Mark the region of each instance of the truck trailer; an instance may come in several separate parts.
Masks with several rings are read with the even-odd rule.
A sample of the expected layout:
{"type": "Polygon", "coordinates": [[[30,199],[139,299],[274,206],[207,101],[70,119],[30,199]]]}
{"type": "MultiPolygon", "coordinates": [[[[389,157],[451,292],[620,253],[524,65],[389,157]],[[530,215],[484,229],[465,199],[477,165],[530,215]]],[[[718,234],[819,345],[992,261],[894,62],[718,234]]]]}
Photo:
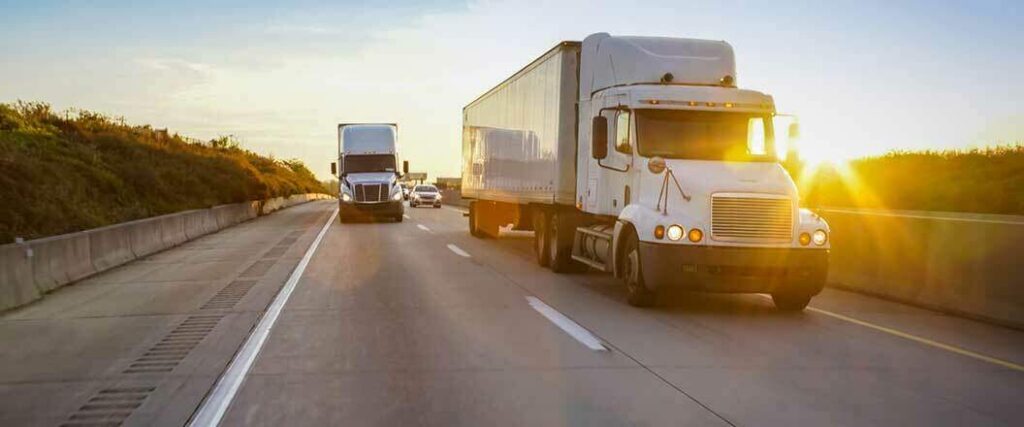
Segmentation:
{"type": "MultiPolygon", "coordinates": [[[[401,223],[404,213],[403,192],[398,180],[401,175],[397,168],[398,161],[397,142],[397,124],[338,124],[338,162],[331,164],[332,171],[339,179],[339,221],[343,223],[353,219],[389,218],[401,223]]],[[[408,174],[408,162],[403,162],[403,172],[408,174]]]]}
{"type": "Polygon", "coordinates": [[[818,214],[801,208],[797,188],[776,154],[776,112],[772,96],[738,88],[733,49],[727,42],[679,38],[616,36],[598,32],[579,42],[563,41],[463,108],[462,196],[469,200],[469,231],[478,238],[498,237],[499,228],[510,224],[517,230],[533,230],[537,263],[562,274],[588,267],[615,275],[624,282],[630,305],[647,306],[656,302],[659,291],[669,288],[728,293],[769,293],[780,310],[802,310],[824,286],[828,270],[829,226],[818,214]]]}

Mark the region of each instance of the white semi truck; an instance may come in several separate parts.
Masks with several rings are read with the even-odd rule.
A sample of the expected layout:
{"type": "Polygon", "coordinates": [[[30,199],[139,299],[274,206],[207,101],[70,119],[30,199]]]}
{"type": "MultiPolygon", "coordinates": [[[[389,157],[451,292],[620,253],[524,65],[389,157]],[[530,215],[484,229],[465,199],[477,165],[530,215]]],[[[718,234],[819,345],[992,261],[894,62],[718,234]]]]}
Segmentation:
{"type": "MultiPolygon", "coordinates": [[[[332,171],[339,179],[339,220],[343,223],[353,219],[391,218],[398,222],[402,221],[404,212],[403,191],[397,180],[401,175],[397,168],[398,161],[397,144],[397,124],[338,124],[338,162],[331,164],[332,171]]],[[[408,174],[408,162],[403,162],[403,172],[408,174]]]]}
{"type": "Polygon", "coordinates": [[[829,227],[821,217],[800,207],[796,186],[776,156],[776,113],[772,96],[738,88],[733,51],[727,42],[676,38],[611,36],[601,32],[586,37],[583,42],[562,42],[463,109],[463,140],[462,197],[469,199],[469,229],[475,237],[496,237],[500,226],[511,224],[517,229],[534,231],[537,262],[557,272],[569,272],[584,266],[611,273],[625,282],[630,305],[645,306],[654,303],[659,289],[673,287],[713,292],[770,293],[778,309],[802,310],[823,287],[828,270],[829,227]]]}

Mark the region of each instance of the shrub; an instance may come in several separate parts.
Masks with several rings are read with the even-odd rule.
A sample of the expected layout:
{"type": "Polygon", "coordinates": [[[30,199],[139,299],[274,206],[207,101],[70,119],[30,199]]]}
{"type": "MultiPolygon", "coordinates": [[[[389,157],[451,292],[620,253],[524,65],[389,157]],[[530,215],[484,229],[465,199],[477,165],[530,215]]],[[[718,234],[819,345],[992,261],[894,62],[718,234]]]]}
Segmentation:
{"type": "Polygon", "coordinates": [[[45,103],[18,102],[13,104],[0,104],[0,242],[9,242],[16,236],[32,238],[64,233],[185,210],[307,192],[326,192],[325,188],[299,160],[277,161],[240,148],[234,137],[222,137],[206,142],[197,142],[162,129],[124,124],[124,120],[86,111],[73,111],[57,114],[45,103]]]}

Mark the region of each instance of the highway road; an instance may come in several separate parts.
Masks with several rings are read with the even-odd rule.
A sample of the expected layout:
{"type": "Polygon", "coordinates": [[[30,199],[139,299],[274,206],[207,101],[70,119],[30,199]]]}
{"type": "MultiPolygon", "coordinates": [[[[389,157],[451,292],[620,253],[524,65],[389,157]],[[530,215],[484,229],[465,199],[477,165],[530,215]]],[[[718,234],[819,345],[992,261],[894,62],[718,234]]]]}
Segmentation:
{"type": "Polygon", "coordinates": [[[557,275],[534,264],[529,233],[507,231],[499,240],[477,240],[468,234],[463,214],[455,209],[408,209],[405,222],[341,224],[332,216],[337,202],[325,201],[298,206],[216,233],[59,290],[38,303],[0,315],[0,425],[185,425],[190,419],[234,425],[1024,425],[1024,333],[828,288],[802,314],[779,313],[763,295],[674,294],[652,309],[630,308],[616,279],[597,274],[557,275]]]}

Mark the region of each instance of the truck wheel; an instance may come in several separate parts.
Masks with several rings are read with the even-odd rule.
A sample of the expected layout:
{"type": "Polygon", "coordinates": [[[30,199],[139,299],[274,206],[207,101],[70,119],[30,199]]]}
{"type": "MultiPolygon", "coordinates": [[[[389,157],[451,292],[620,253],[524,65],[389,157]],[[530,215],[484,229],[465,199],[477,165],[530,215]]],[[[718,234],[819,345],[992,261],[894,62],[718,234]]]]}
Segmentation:
{"type": "Polygon", "coordinates": [[[549,265],[552,270],[557,273],[569,273],[574,272],[575,263],[571,257],[572,241],[575,231],[569,215],[555,212],[545,216],[550,218],[546,232],[548,244],[548,255],[549,265]]]}
{"type": "Polygon", "coordinates": [[[533,212],[534,240],[534,247],[537,263],[544,268],[550,266],[550,257],[548,237],[549,232],[547,223],[548,217],[546,213],[538,209],[533,212]]]}
{"type": "Polygon", "coordinates": [[[656,293],[648,288],[645,283],[643,276],[643,271],[639,249],[639,240],[634,230],[630,230],[625,233],[622,256],[620,260],[620,270],[622,273],[622,279],[627,289],[627,301],[630,305],[638,307],[649,307],[655,304],[656,300],[656,293]]]}
{"type": "Polygon", "coordinates": [[[804,310],[809,303],[812,297],[810,293],[795,291],[790,291],[786,292],[782,292],[772,293],[773,302],[777,309],[781,311],[796,312],[804,310]]]}

